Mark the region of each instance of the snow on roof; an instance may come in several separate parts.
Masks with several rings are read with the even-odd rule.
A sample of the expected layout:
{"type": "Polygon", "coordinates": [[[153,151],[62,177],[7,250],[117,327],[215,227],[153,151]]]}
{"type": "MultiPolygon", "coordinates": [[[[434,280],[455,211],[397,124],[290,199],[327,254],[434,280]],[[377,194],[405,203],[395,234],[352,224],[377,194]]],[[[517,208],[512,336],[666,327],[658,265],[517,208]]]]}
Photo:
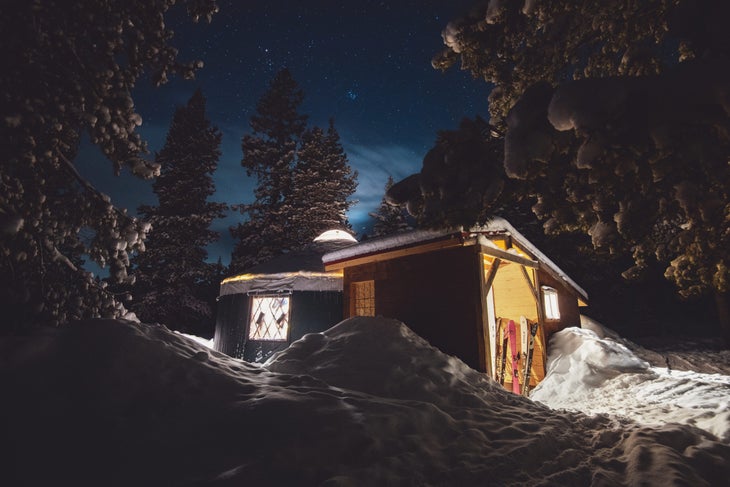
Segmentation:
{"type": "MultiPolygon", "coordinates": [[[[382,318],[355,317],[321,333],[307,335],[261,367],[227,357],[159,326],[99,319],[0,338],[3,390],[0,412],[7,418],[2,438],[13,447],[11,460],[2,474],[8,485],[139,485],[209,485],[482,485],[486,483],[530,485],[725,485],[730,475],[730,446],[725,432],[723,441],[687,424],[667,424],[678,420],[673,408],[656,406],[653,415],[667,411],[665,423],[656,429],[611,417],[554,410],[504,390],[491,379],[429,345],[400,322],[382,318]]],[[[621,402],[647,385],[659,388],[652,374],[615,372],[616,376],[603,384],[630,377],[620,394],[602,397],[603,385],[591,385],[591,370],[583,369],[585,390],[594,389],[596,399],[621,402]]],[[[713,408],[698,406],[694,413],[714,418],[728,431],[726,399],[713,408]]],[[[675,394],[674,403],[680,402],[689,387],[686,380],[667,380],[663,384],[675,394]]],[[[590,360],[598,369],[611,354],[602,354],[590,360]]]]}
{"type": "Polygon", "coordinates": [[[293,272],[258,274],[244,274],[225,279],[221,284],[220,291],[220,296],[253,292],[260,293],[274,293],[288,291],[337,291],[341,292],[343,284],[342,280],[343,276],[341,271],[325,272],[315,272],[299,271],[293,272]]]}
{"type": "Polygon", "coordinates": [[[331,252],[325,254],[322,259],[325,264],[339,261],[361,256],[404,247],[433,240],[438,239],[457,232],[457,230],[451,229],[445,229],[435,230],[428,229],[403,232],[383,237],[370,239],[352,246],[331,252]]]}
{"type": "MultiPolygon", "coordinates": [[[[353,258],[416,245],[430,241],[444,238],[453,235],[462,234],[463,229],[453,229],[425,230],[417,230],[369,240],[355,245],[324,254],[322,259],[325,264],[348,260],[353,258]]],[[[588,299],[587,292],[574,281],[551,260],[506,220],[500,217],[495,217],[485,225],[472,227],[467,233],[475,235],[484,234],[502,234],[511,236],[520,247],[536,259],[550,272],[557,278],[564,281],[579,293],[584,300],[588,299]]]]}
{"type": "Polygon", "coordinates": [[[351,246],[358,241],[354,239],[338,238],[315,241],[302,250],[286,253],[247,269],[244,273],[226,278],[221,282],[220,295],[245,293],[254,291],[259,292],[294,291],[342,291],[342,272],[325,272],[322,256],[326,253],[351,246]]]}

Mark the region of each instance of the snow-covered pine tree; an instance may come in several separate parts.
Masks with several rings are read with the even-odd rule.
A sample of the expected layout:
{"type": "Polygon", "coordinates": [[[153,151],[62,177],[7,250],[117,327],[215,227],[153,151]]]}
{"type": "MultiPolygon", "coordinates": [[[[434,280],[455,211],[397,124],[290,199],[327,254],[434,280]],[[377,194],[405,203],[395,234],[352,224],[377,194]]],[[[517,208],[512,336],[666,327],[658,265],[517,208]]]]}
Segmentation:
{"type": "Polygon", "coordinates": [[[212,177],[220,156],[221,133],[208,119],[205,112],[206,100],[198,88],[186,105],[176,109],[163,149],[157,154],[156,161],[161,167],[160,174],[152,186],[158,200],[158,206],[143,206],[138,210],[152,226],[145,244],[146,249],[133,258],[135,284],[132,289],[133,299],[131,308],[143,321],[163,323],[169,328],[195,334],[210,335],[213,325],[213,307],[208,290],[215,285],[214,265],[206,262],[207,255],[206,246],[220,236],[209,228],[212,221],[223,216],[226,205],[207,201],[215,190],[212,177]]]}
{"type": "MultiPolygon", "coordinates": [[[[372,236],[377,237],[389,235],[403,231],[408,230],[412,228],[408,221],[408,216],[407,211],[404,207],[389,204],[384,195],[377,210],[368,214],[375,221],[372,232],[372,236]]],[[[393,186],[394,182],[392,176],[389,176],[385,185],[385,193],[393,186]]]]}
{"type": "Polygon", "coordinates": [[[135,128],[143,122],[135,110],[130,91],[144,71],[159,86],[175,73],[189,78],[202,63],[183,63],[177,59],[177,50],[170,45],[173,34],[164,24],[165,14],[172,9],[186,9],[192,19],[209,18],[217,9],[215,1],[205,0],[149,0],[50,2],[30,2],[26,0],[0,1],[0,54],[3,68],[0,72],[0,100],[2,105],[0,183],[0,302],[3,332],[36,323],[58,325],[75,318],[119,315],[124,309],[100,282],[82,268],[83,261],[90,257],[103,268],[109,268],[111,281],[128,281],[129,253],[140,249],[147,226],[124,213],[80,175],[73,163],[82,133],[101,149],[117,173],[124,167],[142,177],[154,177],[158,167],[140,156],[146,148],[135,128]]]}
{"type": "MultiPolygon", "coordinates": [[[[446,47],[431,63],[442,70],[456,64],[490,84],[489,109],[495,135],[503,134],[502,156],[485,162],[502,164],[505,174],[520,185],[519,193],[531,196],[533,211],[548,234],[583,232],[597,251],[630,256],[634,263],[623,271],[625,277],[641,279],[658,265],[684,298],[714,294],[726,342],[730,344],[730,127],[728,96],[730,47],[725,21],[730,13],[730,4],[722,0],[656,0],[577,3],[565,0],[549,2],[508,2],[492,0],[448,24],[442,34],[446,47]]],[[[459,215],[463,193],[486,194],[492,189],[477,177],[487,167],[475,158],[442,159],[439,175],[425,159],[423,165],[435,187],[414,193],[408,200],[442,203],[450,199],[458,203],[448,219],[459,215]],[[441,183],[457,172],[462,174],[449,189],[441,183]]],[[[423,180],[420,185],[395,184],[394,189],[424,189],[423,180]]]]}
{"type": "Polygon", "coordinates": [[[327,132],[318,127],[307,130],[303,135],[292,177],[292,191],[285,205],[292,216],[292,230],[297,239],[295,246],[302,247],[308,245],[317,236],[326,230],[335,228],[344,229],[350,228],[346,213],[353,203],[350,198],[357,188],[357,172],[352,170],[349,165],[347,156],[341,144],[339,135],[334,126],[334,121],[330,120],[327,132]]]}
{"type": "Polygon", "coordinates": [[[256,176],[258,183],[254,193],[255,202],[237,207],[247,219],[230,230],[235,242],[230,266],[232,271],[239,271],[293,248],[296,244],[296,237],[293,233],[290,208],[283,205],[291,191],[291,175],[295,160],[298,143],[306,127],[307,116],[299,113],[304,95],[287,68],[276,73],[267,91],[257,103],[256,114],[251,117],[250,124],[253,132],[244,136],[242,140],[243,159],[241,163],[249,176],[256,176]]]}

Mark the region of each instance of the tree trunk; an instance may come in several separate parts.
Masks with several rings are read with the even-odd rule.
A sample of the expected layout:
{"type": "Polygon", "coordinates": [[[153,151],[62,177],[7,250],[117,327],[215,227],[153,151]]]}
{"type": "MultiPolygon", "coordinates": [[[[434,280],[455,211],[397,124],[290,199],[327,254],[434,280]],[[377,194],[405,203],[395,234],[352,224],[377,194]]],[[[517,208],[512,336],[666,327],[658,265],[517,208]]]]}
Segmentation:
{"type": "Polygon", "coordinates": [[[724,339],[724,348],[730,348],[730,292],[721,293],[716,291],[714,294],[715,297],[716,309],[718,317],[718,324],[720,328],[721,337],[724,339]]]}

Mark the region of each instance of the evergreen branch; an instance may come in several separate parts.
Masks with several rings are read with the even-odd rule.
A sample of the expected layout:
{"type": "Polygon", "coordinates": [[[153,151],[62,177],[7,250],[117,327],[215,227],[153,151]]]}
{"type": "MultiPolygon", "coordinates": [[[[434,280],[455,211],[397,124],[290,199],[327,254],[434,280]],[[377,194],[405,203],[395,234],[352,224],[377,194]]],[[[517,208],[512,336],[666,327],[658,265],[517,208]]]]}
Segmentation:
{"type": "Polygon", "coordinates": [[[133,218],[128,215],[114,205],[109,202],[110,198],[98,190],[78,172],[77,168],[74,165],[62,152],[59,152],[59,157],[71,174],[81,185],[86,191],[105,203],[109,204],[118,215],[129,221],[133,221],[133,218]]]}

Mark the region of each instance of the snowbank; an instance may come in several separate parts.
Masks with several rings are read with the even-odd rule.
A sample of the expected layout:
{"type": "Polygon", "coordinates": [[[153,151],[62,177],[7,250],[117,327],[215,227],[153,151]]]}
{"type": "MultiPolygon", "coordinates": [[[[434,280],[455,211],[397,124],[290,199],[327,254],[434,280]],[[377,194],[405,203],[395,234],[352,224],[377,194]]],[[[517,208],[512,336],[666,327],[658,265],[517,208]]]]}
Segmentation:
{"type": "Polygon", "coordinates": [[[108,320],[89,321],[23,338],[0,338],[0,383],[4,441],[14,449],[3,458],[3,478],[10,485],[449,485],[582,485],[657,484],[722,485],[730,475],[730,448],[691,426],[671,425],[653,429],[611,419],[557,411],[504,391],[459,361],[432,348],[397,321],[374,318],[348,319],[325,333],[308,336],[260,367],[227,358],[163,327],[108,320]]]}
{"type": "Polygon", "coordinates": [[[548,354],[548,368],[546,378],[532,391],[530,398],[554,408],[580,411],[587,414],[606,414],[616,417],[624,417],[645,425],[658,426],[673,422],[698,426],[730,444],[730,376],[725,375],[673,370],[668,367],[651,367],[627,347],[628,343],[613,332],[595,323],[585,322],[584,329],[566,328],[551,338],[548,354]]]}

